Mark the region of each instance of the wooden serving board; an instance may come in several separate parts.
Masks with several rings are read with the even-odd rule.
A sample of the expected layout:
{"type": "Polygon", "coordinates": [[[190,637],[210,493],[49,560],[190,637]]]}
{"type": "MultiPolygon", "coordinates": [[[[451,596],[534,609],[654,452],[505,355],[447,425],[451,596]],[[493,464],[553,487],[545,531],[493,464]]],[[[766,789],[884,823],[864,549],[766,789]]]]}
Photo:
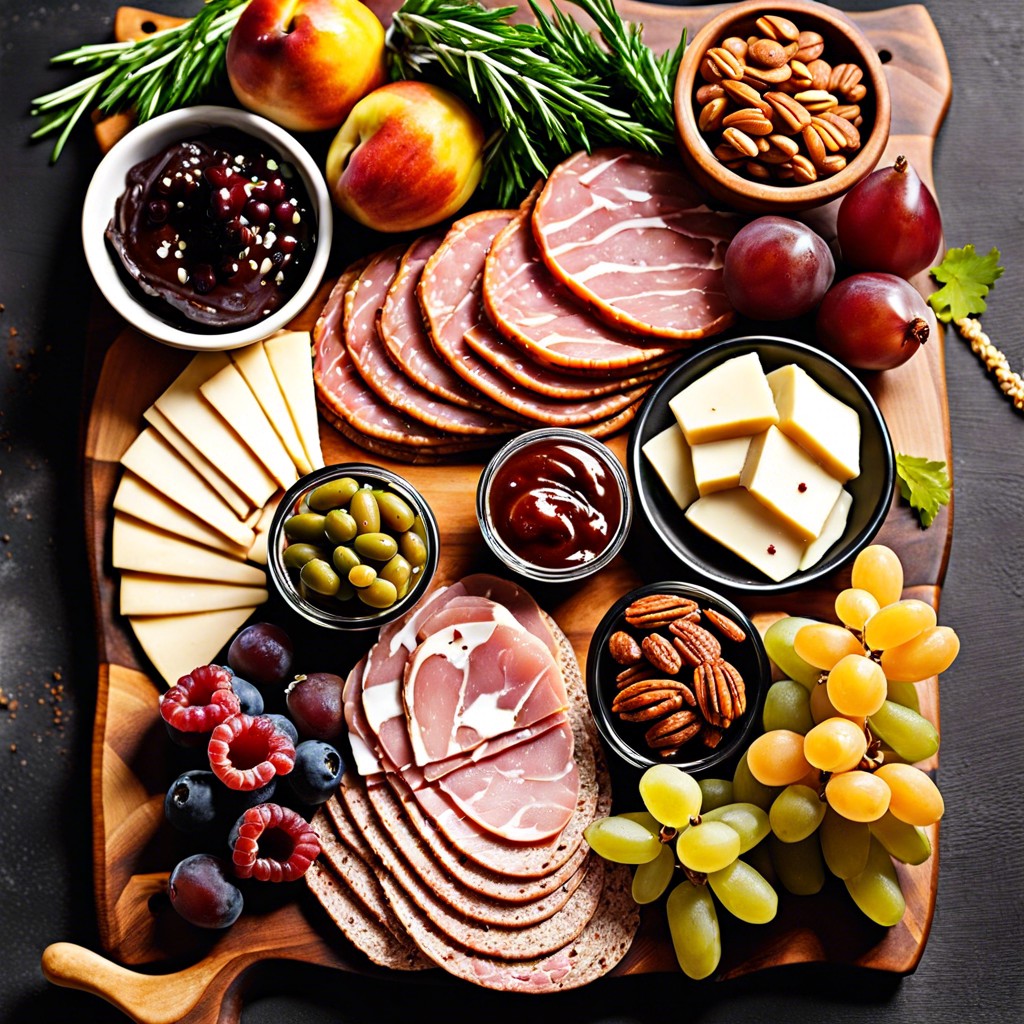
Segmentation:
{"type": "MultiPolygon", "coordinates": [[[[164,893],[177,842],[162,820],[162,797],[175,772],[156,711],[159,691],[125,621],[117,614],[116,579],[110,556],[111,499],[118,479],[120,457],[141,428],[143,412],[183,367],[189,356],[132,333],[103,305],[90,324],[90,355],[94,368],[84,453],[85,516],[97,622],[98,695],[93,747],[95,899],[102,944],[112,960],[68,943],[57,943],[45,950],[42,969],[52,981],[99,994],[139,1022],[237,1022],[248,968],[265,959],[294,959],[348,971],[380,972],[352,949],[301,886],[292,887],[290,903],[246,912],[229,931],[199,938],[169,907],[164,893]],[[160,965],[154,976],[118,965],[160,965]]],[[[780,913],[772,924],[756,927],[723,922],[723,958],[719,981],[791,962],[831,962],[902,974],[914,970],[923,951],[933,914],[938,872],[938,828],[932,827],[933,857],[918,868],[899,867],[908,908],[902,922],[891,930],[875,927],[855,909],[841,885],[829,885],[816,897],[780,896],[780,913]]],[[[951,80],[941,41],[925,8],[913,5],[851,16],[883,56],[892,95],[892,134],[883,164],[903,152],[929,185],[933,145],[951,97],[951,80]]],[[[938,332],[908,364],[867,381],[890,427],[896,450],[943,460],[952,467],[942,335],[938,332]]],[[[467,572],[493,568],[475,525],[474,496],[481,463],[411,467],[373,456],[368,459],[401,472],[425,495],[441,523],[440,581],[454,580],[467,572]]],[[[607,608],[629,588],[661,577],[644,572],[644,550],[634,547],[599,576],[579,586],[535,589],[535,596],[569,636],[583,666],[593,629],[607,608]]],[[[951,506],[926,531],[896,499],[878,538],[898,551],[904,563],[907,594],[938,604],[951,541],[951,506]]],[[[622,0],[616,5],[625,18],[645,24],[645,39],[657,52],[672,47],[684,26],[691,34],[722,7],[671,9],[622,0]]],[[[645,910],[641,932],[614,975],[678,970],[659,904],[645,910]]],[[[747,612],[782,612],[832,618],[834,596],[849,580],[841,573],[821,586],[769,602],[737,599],[747,612]]],[[[317,669],[344,672],[360,653],[357,642],[320,640],[317,669]]],[[[367,454],[325,424],[320,427],[326,461],[367,460],[367,454]]],[[[920,685],[923,712],[938,723],[938,687],[935,679],[920,685]]],[[[295,326],[310,328],[326,296],[326,285],[295,326]]],[[[820,231],[834,230],[834,210],[815,217],[820,231]]],[[[617,776],[618,792],[635,795],[634,778],[617,776]]],[[[378,0],[373,6],[385,15],[396,6],[395,0],[378,0]]],[[[610,444],[624,458],[624,435],[610,444]]],[[[133,12],[128,21],[138,22],[146,12],[133,12]]]]}

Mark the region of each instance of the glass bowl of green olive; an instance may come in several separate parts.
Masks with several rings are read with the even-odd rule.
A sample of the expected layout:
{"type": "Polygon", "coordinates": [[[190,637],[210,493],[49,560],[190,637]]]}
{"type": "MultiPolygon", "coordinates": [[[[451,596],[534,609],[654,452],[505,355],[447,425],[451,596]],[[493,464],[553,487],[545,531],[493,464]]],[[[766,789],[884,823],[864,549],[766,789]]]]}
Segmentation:
{"type": "Polygon", "coordinates": [[[374,629],[402,615],[426,593],[438,562],[439,534],[435,516],[424,498],[403,477],[382,467],[360,463],[344,463],[325,467],[301,478],[284,494],[273,518],[268,539],[268,566],[272,583],[288,606],[312,623],[338,630],[374,629]]]}

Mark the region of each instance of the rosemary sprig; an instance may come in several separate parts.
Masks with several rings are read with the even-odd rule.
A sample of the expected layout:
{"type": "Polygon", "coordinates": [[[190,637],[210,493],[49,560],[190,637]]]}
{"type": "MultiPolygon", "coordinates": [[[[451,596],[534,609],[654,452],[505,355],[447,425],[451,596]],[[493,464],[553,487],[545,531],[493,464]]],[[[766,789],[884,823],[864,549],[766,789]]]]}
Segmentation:
{"type": "Polygon", "coordinates": [[[50,159],[56,162],[73,128],[86,112],[94,108],[107,116],[133,107],[140,123],[162,113],[199,101],[224,73],[224,54],[229,36],[248,0],[204,0],[204,6],[191,20],[136,41],[86,45],[51,58],[53,64],[71,64],[94,72],[85,78],[32,101],[31,114],[42,119],[42,125],[30,136],[35,139],[60,131],[50,159]]]}
{"type": "Polygon", "coordinates": [[[642,42],[642,26],[625,24],[609,0],[569,0],[595,20],[602,41],[590,35],[553,3],[550,17],[530,0],[537,25],[509,23],[514,6],[489,10],[474,0],[406,0],[387,32],[393,78],[435,77],[479,106],[494,128],[486,153],[484,187],[494,189],[498,202],[507,206],[521,196],[537,175],[546,176],[557,160],[578,150],[611,143],[659,153],[673,146],[672,84],[684,43],[683,39],[673,52],[657,58],[642,42]]]}

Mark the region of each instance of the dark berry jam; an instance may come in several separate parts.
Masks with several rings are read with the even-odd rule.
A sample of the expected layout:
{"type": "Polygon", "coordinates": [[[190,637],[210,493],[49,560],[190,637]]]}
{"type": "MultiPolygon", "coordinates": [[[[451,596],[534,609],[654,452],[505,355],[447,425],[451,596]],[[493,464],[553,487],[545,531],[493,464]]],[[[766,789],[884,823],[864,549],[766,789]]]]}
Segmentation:
{"type": "Polygon", "coordinates": [[[174,144],[128,171],[125,191],[118,199],[106,236],[128,275],[154,313],[179,326],[213,332],[243,327],[263,320],[286,302],[299,287],[311,262],[316,238],[316,224],[311,202],[297,172],[264,143],[239,131],[229,129],[174,144]]]}
{"type": "Polygon", "coordinates": [[[617,482],[603,461],[584,447],[567,441],[542,440],[513,451],[495,473],[489,489],[489,514],[494,530],[507,547],[526,562],[548,569],[557,569],[586,564],[596,558],[609,546],[623,515],[621,494],[617,482]]]}

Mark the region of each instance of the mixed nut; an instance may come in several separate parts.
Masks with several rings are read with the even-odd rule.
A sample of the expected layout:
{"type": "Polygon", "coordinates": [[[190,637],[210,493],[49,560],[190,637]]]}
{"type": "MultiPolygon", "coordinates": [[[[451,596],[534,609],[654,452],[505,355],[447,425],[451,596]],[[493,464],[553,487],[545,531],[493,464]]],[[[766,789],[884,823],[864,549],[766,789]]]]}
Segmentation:
{"type": "Polygon", "coordinates": [[[611,702],[611,711],[624,722],[644,725],[643,741],[662,758],[674,758],[685,744],[698,737],[707,749],[717,748],[725,730],[746,711],[746,686],[741,672],[723,657],[722,639],[736,644],[746,641],[746,632],[740,625],[716,609],[702,608],[692,599],[676,595],[654,593],[636,599],[625,608],[623,627],[610,634],[607,652],[620,668],[615,678],[617,691],[611,702]],[[690,683],[681,678],[684,670],[693,671],[690,683]]]}
{"type": "Polygon", "coordinates": [[[831,63],[824,58],[825,42],[820,32],[803,30],[786,17],[770,14],[756,19],[756,33],[746,38],[731,35],[706,51],[698,71],[704,83],[696,89],[697,123],[720,163],[745,177],[774,184],[808,184],[841,171],[861,144],[862,104],[868,95],[863,69],[856,63],[831,63]]]}

